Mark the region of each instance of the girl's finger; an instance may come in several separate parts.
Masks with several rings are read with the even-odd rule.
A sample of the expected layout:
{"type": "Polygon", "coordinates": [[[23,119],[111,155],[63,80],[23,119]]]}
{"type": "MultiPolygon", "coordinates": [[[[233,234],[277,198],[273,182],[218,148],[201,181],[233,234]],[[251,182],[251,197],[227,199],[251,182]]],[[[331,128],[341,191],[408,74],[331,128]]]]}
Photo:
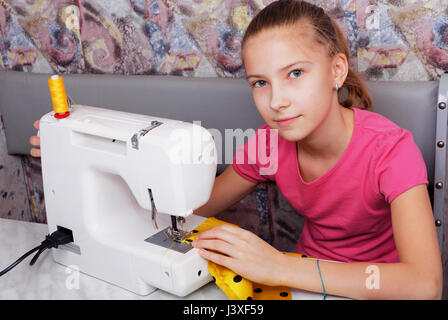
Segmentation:
{"type": "Polygon", "coordinates": [[[237,252],[237,251],[234,246],[224,241],[220,240],[195,240],[193,243],[193,247],[200,249],[205,249],[220,253],[230,257],[234,257],[237,252]]]}
{"type": "Polygon", "coordinates": [[[224,224],[212,228],[201,233],[200,235],[207,234],[213,232],[222,231],[220,230],[236,235],[241,233],[244,229],[230,225],[226,224],[224,224]]]}
{"type": "Polygon", "coordinates": [[[41,157],[41,153],[40,149],[36,148],[32,148],[30,151],[30,155],[34,157],[41,157]]]}
{"type": "Polygon", "coordinates": [[[207,239],[220,239],[225,241],[229,243],[235,243],[235,240],[237,236],[237,234],[230,232],[226,228],[222,228],[222,226],[219,226],[200,233],[196,238],[196,240],[207,239]]]}
{"type": "Polygon", "coordinates": [[[30,137],[29,141],[31,145],[36,146],[40,146],[40,137],[36,136],[31,136],[33,137],[30,137]]]}
{"type": "Polygon", "coordinates": [[[36,120],[33,125],[37,130],[39,130],[39,126],[40,120],[36,120]]]}
{"type": "Polygon", "coordinates": [[[227,268],[232,270],[233,268],[233,259],[224,255],[210,251],[203,249],[198,250],[200,256],[207,260],[211,261],[219,265],[221,265],[227,268]]]}

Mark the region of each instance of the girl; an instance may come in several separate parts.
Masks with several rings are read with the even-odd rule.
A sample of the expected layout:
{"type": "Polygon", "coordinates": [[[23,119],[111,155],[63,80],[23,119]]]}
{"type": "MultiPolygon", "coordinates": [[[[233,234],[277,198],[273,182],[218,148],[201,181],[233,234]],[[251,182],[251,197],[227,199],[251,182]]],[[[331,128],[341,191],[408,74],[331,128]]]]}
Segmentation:
{"type": "MultiPolygon", "coordinates": [[[[254,282],[275,286],[286,286],[317,292],[349,297],[359,299],[440,299],[442,288],[442,268],[432,211],[427,189],[426,169],[421,154],[410,133],[381,116],[369,111],[372,107],[371,97],[361,79],[349,67],[349,50],[338,26],[321,8],[302,1],[286,0],[271,3],[252,20],[245,34],[242,45],[243,62],[257,108],[266,123],[235,155],[233,162],[215,181],[210,200],[194,212],[200,216],[211,217],[228,208],[249,194],[261,181],[275,181],[279,189],[298,212],[307,218],[295,251],[316,258],[347,263],[303,259],[283,254],[251,232],[224,224],[201,233],[193,244],[204,258],[226,267],[254,282]],[[249,151],[265,140],[265,147],[279,155],[276,170],[265,170],[262,162],[249,151]],[[278,133],[278,143],[271,144],[268,138],[263,139],[264,134],[271,138],[271,130],[278,133]],[[367,281],[373,272],[377,279],[373,286],[367,281]],[[247,157],[253,161],[241,161],[247,157]]],[[[31,144],[39,145],[39,137],[31,137],[31,144]]],[[[31,151],[32,155],[39,156],[41,152],[36,148],[31,151]]]]}
{"type": "Polygon", "coordinates": [[[195,212],[200,215],[210,217],[229,207],[252,191],[259,181],[275,181],[279,189],[300,214],[307,218],[295,251],[321,259],[346,262],[340,263],[297,258],[283,254],[250,232],[226,225],[201,233],[193,244],[204,258],[226,267],[252,281],[269,285],[283,285],[320,293],[325,287],[326,293],[360,299],[440,299],[442,287],[442,267],[432,210],[427,190],[426,168],[420,152],[410,133],[380,115],[364,110],[373,108],[371,98],[361,79],[349,67],[349,51],[342,33],[334,21],[320,8],[302,1],[286,0],[271,3],[250,22],[242,43],[242,57],[256,106],[266,123],[235,155],[233,163],[216,179],[210,200],[195,212]],[[260,174],[263,164],[250,152],[261,140],[266,142],[266,147],[278,153],[278,170],[271,174],[260,174]],[[278,130],[278,144],[273,147],[262,135],[272,129],[278,130]],[[371,272],[375,272],[379,282],[373,286],[367,284],[371,272]],[[339,89],[346,89],[346,100],[342,99],[339,89]],[[245,156],[255,161],[247,163],[240,161],[245,156]]]}

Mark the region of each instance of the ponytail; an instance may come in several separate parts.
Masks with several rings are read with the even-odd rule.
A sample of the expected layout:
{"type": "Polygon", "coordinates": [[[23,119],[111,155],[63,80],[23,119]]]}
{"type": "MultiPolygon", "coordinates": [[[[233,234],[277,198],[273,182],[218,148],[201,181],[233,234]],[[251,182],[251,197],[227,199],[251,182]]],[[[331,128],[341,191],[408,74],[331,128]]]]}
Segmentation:
{"type": "MultiPolygon", "coordinates": [[[[342,89],[346,89],[338,92],[338,100],[341,105],[347,108],[354,107],[371,111],[373,111],[373,104],[371,96],[367,87],[363,79],[349,66],[348,74],[342,87],[342,89]]],[[[344,53],[349,61],[350,53],[348,44],[344,35],[334,19],[328,16],[329,19],[334,30],[335,37],[325,37],[327,41],[325,42],[330,44],[330,56],[332,56],[339,52],[344,53]]]]}
{"type": "Polygon", "coordinates": [[[369,91],[364,81],[356,72],[349,68],[348,74],[344,83],[341,89],[345,89],[345,93],[340,91],[338,93],[338,99],[340,104],[345,107],[354,107],[371,111],[373,111],[373,102],[369,91]]]}

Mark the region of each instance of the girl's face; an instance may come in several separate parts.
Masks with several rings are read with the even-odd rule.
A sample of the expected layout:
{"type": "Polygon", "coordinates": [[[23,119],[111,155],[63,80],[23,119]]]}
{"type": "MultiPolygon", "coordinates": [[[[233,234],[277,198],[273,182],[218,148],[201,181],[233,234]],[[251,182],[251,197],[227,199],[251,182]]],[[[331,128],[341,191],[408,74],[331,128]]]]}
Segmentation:
{"type": "Polygon", "coordinates": [[[333,108],[339,105],[335,89],[335,77],[333,59],[328,56],[326,47],[317,43],[314,39],[313,31],[309,25],[303,23],[296,27],[290,26],[267,29],[247,39],[243,51],[243,59],[248,81],[252,88],[253,97],[258,110],[265,121],[271,128],[276,129],[283,138],[289,141],[299,141],[308,137],[325,123],[328,115],[333,108]],[[288,121],[279,120],[292,119],[288,121]]]}

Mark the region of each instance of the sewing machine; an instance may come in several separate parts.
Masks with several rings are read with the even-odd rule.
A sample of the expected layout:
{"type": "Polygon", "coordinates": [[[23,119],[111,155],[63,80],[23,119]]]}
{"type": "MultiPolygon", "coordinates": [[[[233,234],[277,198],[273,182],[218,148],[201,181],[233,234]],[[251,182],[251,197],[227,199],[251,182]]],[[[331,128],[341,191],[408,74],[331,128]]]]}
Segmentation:
{"type": "Polygon", "coordinates": [[[50,233],[63,228],[73,234],[74,242],[51,251],[56,262],[139,294],[146,295],[158,288],[183,297],[212,280],[206,262],[190,244],[182,242],[205,218],[193,215],[193,210],[206,203],[210,197],[216,173],[216,150],[213,138],[207,130],[197,124],[78,105],[72,105],[69,116],[63,119],[56,119],[54,111],[48,113],[40,119],[40,131],[43,181],[47,219],[50,233]]]}

